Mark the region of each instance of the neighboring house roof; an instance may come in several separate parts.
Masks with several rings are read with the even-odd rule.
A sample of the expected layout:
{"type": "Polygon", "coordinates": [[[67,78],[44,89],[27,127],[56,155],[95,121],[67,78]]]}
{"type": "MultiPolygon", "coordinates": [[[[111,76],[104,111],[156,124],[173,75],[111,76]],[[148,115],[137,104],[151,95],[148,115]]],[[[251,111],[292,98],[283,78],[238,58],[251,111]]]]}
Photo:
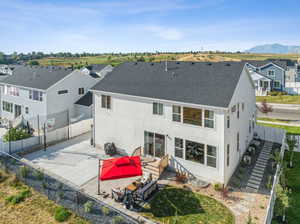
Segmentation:
{"type": "Polygon", "coordinates": [[[254,60],[247,60],[249,61],[244,61],[254,66],[255,67],[260,68],[258,67],[263,67],[271,63],[272,63],[280,67],[285,70],[287,70],[287,62],[282,60],[266,60],[262,61],[254,60]]]}
{"type": "Polygon", "coordinates": [[[100,82],[95,85],[92,89],[93,90],[144,97],[167,100],[203,105],[222,107],[228,107],[246,62],[219,62],[215,63],[205,62],[167,62],[167,72],[165,62],[152,63],[138,62],[127,62],[118,66],[100,82]]]}
{"type": "Polygon", "coordinates": [[[255,81],[258,80],[268,80],[270,81],[273,80],[260,73],[259,72],[249,71],[250,74],[252,79],[255,81]]]}
{"type": "Polygon", "coordinates": [[[93,97],[91,92],[89,91],[76,102],[75,103],[75,104],[84,106],[88,106],[88,107],[92,105],[93,101],[93,97]]]}
{"type": "Polygon", "coordinates": [[[30,66],[26,65],[28,66],[19,66],[15,67],[13,74],[13,75],[9,76],[0,82],[2,83],[10,85],[20,86],[39,89],[44,90],[46,90],[53,85],[64,78],[73,71],[72,69],[68,69],[63,67],[53,66],[42,67],[40,66],[30,66]]]}

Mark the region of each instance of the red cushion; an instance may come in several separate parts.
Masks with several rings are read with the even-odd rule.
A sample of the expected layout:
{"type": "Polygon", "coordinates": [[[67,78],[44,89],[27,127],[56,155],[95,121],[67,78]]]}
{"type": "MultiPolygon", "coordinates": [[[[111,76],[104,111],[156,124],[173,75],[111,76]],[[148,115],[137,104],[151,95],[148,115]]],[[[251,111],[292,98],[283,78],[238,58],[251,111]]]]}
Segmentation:
{"type": "Polygon", "coordinates": [[[123,157],[119,159],[115,162],[116,166],[125,166],[130,164],[130,160],[129,157],[123,157]]]}

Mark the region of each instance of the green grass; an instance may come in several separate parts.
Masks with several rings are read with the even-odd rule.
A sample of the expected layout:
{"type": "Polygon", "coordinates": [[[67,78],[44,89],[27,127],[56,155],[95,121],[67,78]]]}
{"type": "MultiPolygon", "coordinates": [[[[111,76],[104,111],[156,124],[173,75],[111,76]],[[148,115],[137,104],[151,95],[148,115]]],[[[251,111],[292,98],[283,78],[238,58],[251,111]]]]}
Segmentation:
{"type": "MultiPolygon", "coordinates": [[[[290,206],[287,211],[287,219],[289,224],[299,224],[300,222],[300,153],[295,151],[293,163],[294,167],[292,168],[287,168],[286,174],[287,180],[287,185],[291,188],[292,192],[290,196],[291,203],[290,206]]],[[[288,153],[287,153],[285,157],[286,161],[289,158],[288,153]]]]}
{"type": "Polygon", "coordinates": [[[230,224],[234,223],[234,217],[232,213],[223,205],[215,200],[215,199],[186,190],[178,188],[172,187],[167,187],[156,194],[154,198],[150,202],[143,210],[143,215],[148,217],[156,221],[163,223],[169,224],[173,223],[188,224],[197,224],[201,223],[212,224],[218,223],[219,224],[230,224]]]}
{"type": "Polygon", "coordinates": [[[279,125],[270,124],[262,123],[258,122],[259,125],[271,127],[284,129],[285,130],[287,131],[287,134],[298,135],[300,135],[300,127],[295,126],[279,125]]]}
{"type": "Polygon", "coordinates": [[[283,123],[289,123],[289,121],[282,120],[278,119],[270,118],[260,117],[258,118],[257,119],[257,120],[266,121],[274,122],[283,123]]]}
{"type": "Polygon", "coordinates": [[[300,95],[285,95],[283,96],[257,96],[256,99],[257,102],[261,102],[266,99],[267,103],[273,103],[290,104],[300,104],[300,95]]]}

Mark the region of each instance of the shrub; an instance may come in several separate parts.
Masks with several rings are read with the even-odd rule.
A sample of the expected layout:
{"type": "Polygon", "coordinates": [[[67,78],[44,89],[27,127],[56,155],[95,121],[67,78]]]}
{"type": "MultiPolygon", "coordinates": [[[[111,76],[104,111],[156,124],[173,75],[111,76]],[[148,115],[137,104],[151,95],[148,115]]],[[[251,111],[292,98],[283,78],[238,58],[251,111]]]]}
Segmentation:
{"type": "Polygon", "coordinates": [[[104,215],[108,215],[110,212],[109,208],[103,206],[101,209],[104,215]]]}
{"type": "Polygon", "coordinates": [[[37,170],[37,172],[36,170],[34,176],[35,176],[37,180],[42,181],[44,179],[44,175],[41,171],[37,170]]]}
{"type": "Polygon", "coordinates": [[[31,196],[31,193],[29,189],[25,189],[23,190],[19,193],[15,195],[10,196],[5,199],[6,201],[6,202],[10,203],[14,205],[19,203],[23,201],[27,198],[31,196]]]}
{"type": "Polygon", "coordinates": [[[68,219],[71,215],[71,214],[66,208],[59,206],[61,207],[57,207],[55,210],[55,214],[54,217],[56,221],[60,222],[64,222],[64,221],[68,220],[68,219]]]}
{"type": "Polygon", "coordinates": [[[112,220],[112,223],[115,224],[119,224],[123,222],[124,221],[123,217],[119,216],[114,216],[112,220]]]}
{"type": "Polygon", "coordinates": [[[84,210],[86,213],[90,213],[92,209],[93,205],[93,202],[91,201],[87,201],[84,205],[84,210]]]}
{"type": "Polygon", "coordinates": [[[28,131],[24,129],[11,128],[9,131],[7,131],[3,137],[3,141],[6,142],[12,141],[16,141],[28,138],[32,136],[32,134],[30,133],[28,133],[28,131]]]}
{"type": "Polygon", "coordinates": [[[222,184],[218,183],[215,183],[213,186],[215,191],[221,191],[223,187],[222,184]]]}
{"type": "Polygon", "coordinates": [[[16,188],[20,186],[21,186],[21,184],[17,176],[15,175],[14,174],[11,180],[10,179],[9,185],[16,188]]]}
{"type": "Polygon", "coordinates": [[[26,166],[22,166],[21,168],[20,166],[20,174],[22,178],[26,178],[28,174],[29,170],[26,166]]]}

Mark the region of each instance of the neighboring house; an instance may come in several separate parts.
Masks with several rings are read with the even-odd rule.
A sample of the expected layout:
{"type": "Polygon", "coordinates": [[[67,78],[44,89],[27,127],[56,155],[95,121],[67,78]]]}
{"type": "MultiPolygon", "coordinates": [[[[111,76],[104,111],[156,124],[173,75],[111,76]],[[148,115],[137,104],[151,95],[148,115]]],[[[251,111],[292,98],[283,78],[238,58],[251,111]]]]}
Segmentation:
{"type": "Polygon", "coordinates": [[[257,96],[266,96],[271,90],[271,86],[272,80],[269,78],[258,72],[256,72],[251,70],[248,72],[250,72],[252,79],[254,82],[255,88],[255,92],[257,96]]]}
{"type": "Polygon", "coordinates": [[[73,70],[62,67],[50,66],[45,67],[37,66],[19,66],[14,69],[12,74],[0,81],[1,87],[1,118],[11,120],[21,117],[26,120],[30,119],[34,117],[40,116],[40,123],[45,122],[46,117],[50,114],[58,113],[58,118],[60,117],[59,112],[66,111],[68,110],[68,116],[73,117],[78,115],[75,110],[74,103],[87,93],[89,89],[104,77],[108,72],[112,70],[112,66],[102,65],[98,65],[87,68],[73,70]]]}
{"type": "Polygon", "coordinates": [[[170,162],[170,168],[177,169],[179,166],[197,177],[207,181],[227,183],[234,172],[253,137],[253,131],[256,119],[255,96],[255,87],[244,62],[220,62],[216,63],[198,62],[178,62],[156,63],[128,62],[117,67],[92,89],[94,106],[94,124],[93,137],[95,147],[103,147],[106,142],[113,142],[119,150],[131,154],[137,147],[142,147],[144,156],[159,158],[169,154],[170,162]]]}
{"type": "Polygon", "coordinates": [[[284,61],[275,61],[267,60],[265,61],[247,61],[247,65],[248,69],[259,73],[272,80],[271,85],[271,91],[284,91],[285,89],[285,80],[287,68],[286,62],[284,61]]]}

